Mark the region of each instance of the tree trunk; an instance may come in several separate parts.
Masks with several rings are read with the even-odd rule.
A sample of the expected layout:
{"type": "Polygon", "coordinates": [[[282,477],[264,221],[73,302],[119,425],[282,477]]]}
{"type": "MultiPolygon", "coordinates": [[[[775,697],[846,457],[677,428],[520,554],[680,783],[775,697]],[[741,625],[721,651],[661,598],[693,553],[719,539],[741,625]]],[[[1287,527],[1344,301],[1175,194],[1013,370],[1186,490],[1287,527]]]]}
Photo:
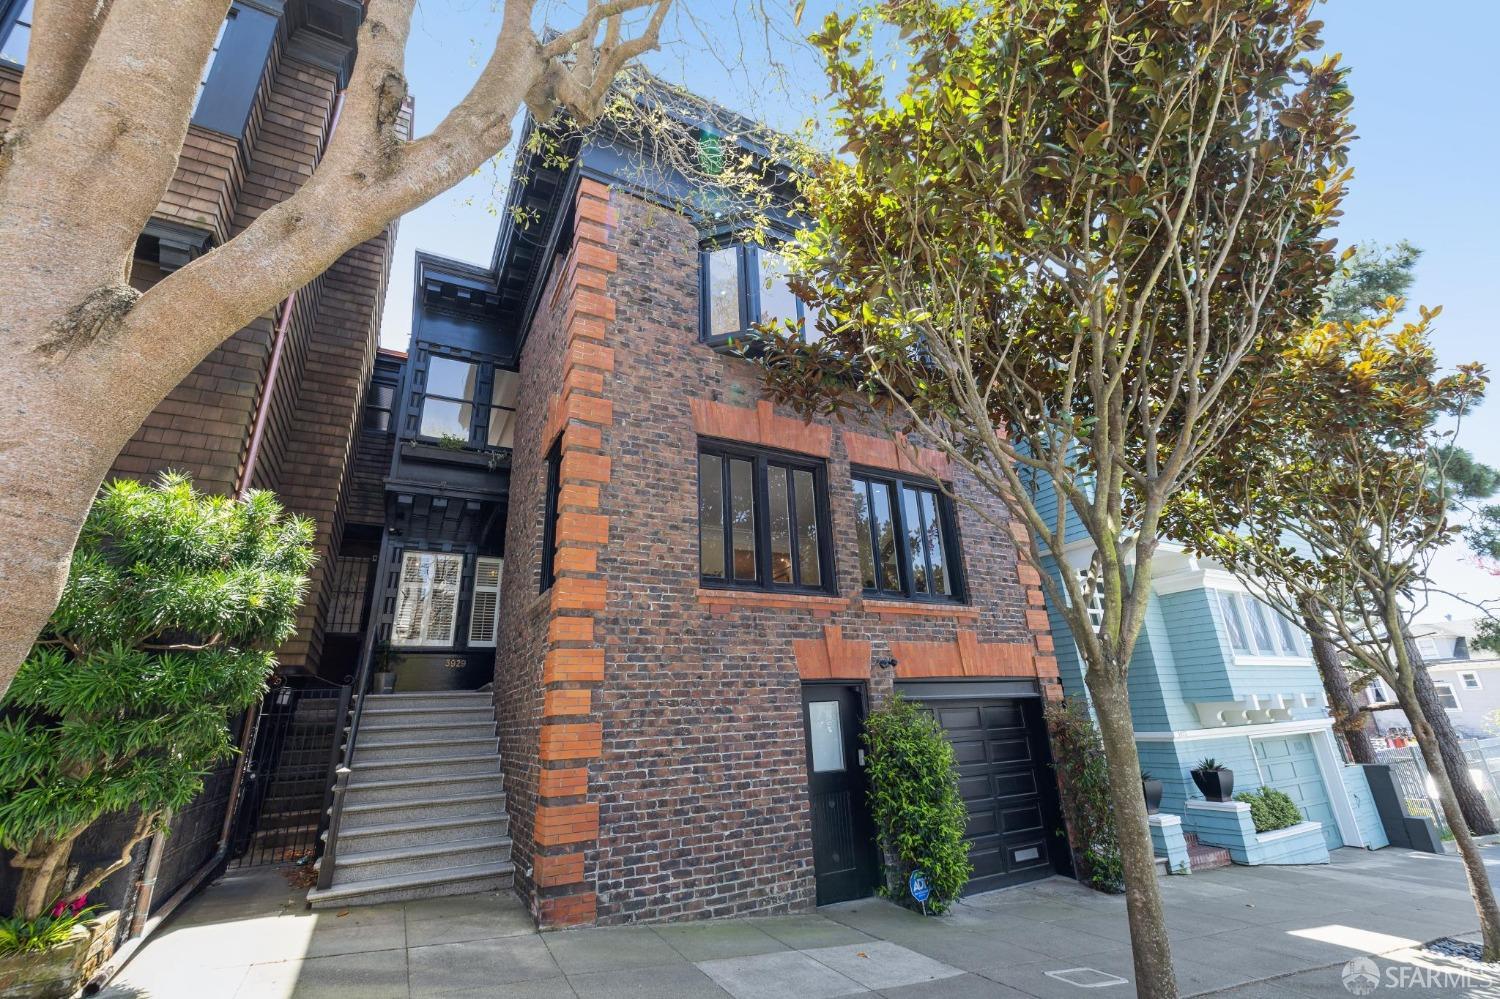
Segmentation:
{"type": "Polygon", "coordinates": [[[1482,795],[1469,774],[1470,766],[1464,752],[1457,732],[1439,700],[1437,691],[1426,666],[1414,643],[1408,642],[1408,654],[1413,672],[1416,698],[1432,732],[1450,778],[1455,796],[1470,831],[1476,835],[1488,835],[1497,832],[1497,827],[1482,795]]]}
{"type": "Polygon", "coordinates": [[[1474,902],[1483,938],[1483,960],[1489,962],[1500,961],[1500,911],[1486,869],[1484,859],[1468,827],[1434,732],[1417,699],[1401,690],[1398,696],[1407,715],[1430,776],[1436,786],[1440,805],[1457,844],[1467,875],[1470,892],[1474,902]]]}
{"type": "Polygon", "coordinates": [[[1378,762],[1375,748],[1368,731],[1368,720],[1357,704],[1342,659],[1309,600],[1303,598],[1299,603],[1304,625],[1309,634],[1314,658],[1322,680],[1334,720],[1334,729],[1343,736],[1353,761],[1363,764],[1373,764],[1378,762]]]}
{"type": "Polygon", "coordinates": [[[62,840],[48,840],[23,855],[18,855],[12,859],[12,865],[21,871],[14,904],[14,914],[24,919],[35,919],[45,913],[60,899],[75,835],[62,840]]]}
{"type": "Polygon", "coordinates": [[[1141,792],[1140,768],[1126,683],[1111,666],[1088,669],[1086,676],[1102,738],[1110,780],[1110,792],[1123,866],[1137,993],[1146,999],[1171,999],[1178,996],[1144,799],[1141,792]]]}

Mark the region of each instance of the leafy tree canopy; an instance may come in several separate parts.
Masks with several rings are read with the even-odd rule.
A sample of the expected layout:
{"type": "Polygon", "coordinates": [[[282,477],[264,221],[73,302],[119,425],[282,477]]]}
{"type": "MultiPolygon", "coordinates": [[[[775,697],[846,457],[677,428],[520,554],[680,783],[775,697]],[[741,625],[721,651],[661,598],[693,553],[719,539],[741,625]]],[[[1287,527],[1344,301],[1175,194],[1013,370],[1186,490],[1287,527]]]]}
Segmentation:
{"type": "Polygon", "coordinates": [[[1415,266],[1421,255],[1421,249],[1402,239],[1394,245],[1369,244],[1358,247],[1333,276],[1328,285],[1324,298],[1323,318],[1332,322],[1353,322],[1374,317],[1382,311],[1385,301],[1390,298],[1405,298],[1415,276],[1415,266]]]}
{"type": "Polygon", "coordinates": [[[85,522],[61,602],[8,692],[0,725],[0,844],[18,853],[17,867],[50,871],[21,908],[47,904],[59,854],[64,861],[73,839],[100,815],[138,810],[147,819],[188,803],[201,790],[203,774],[233,751],[226,719],[259,699],[275,663],[273,649],[292,635],[312,559],[313,523],[286,515],[272,494],[256,491],[243,500],[198,494],[185,476],[168,474],[152,486],[122,479],[105,486],[85,522]]]}

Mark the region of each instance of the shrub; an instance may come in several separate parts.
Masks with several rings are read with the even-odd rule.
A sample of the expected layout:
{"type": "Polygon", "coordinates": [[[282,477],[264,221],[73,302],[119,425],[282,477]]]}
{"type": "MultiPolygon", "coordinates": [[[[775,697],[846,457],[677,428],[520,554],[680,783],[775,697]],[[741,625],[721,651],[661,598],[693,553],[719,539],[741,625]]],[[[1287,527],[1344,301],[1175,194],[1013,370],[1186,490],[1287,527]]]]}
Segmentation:
{"type": "Polygon", "coordinates": [[[1249,804],[1256,833],[1270,832],[1290,827],[1304,821],[1301,811],[1291,798],[1281,791],[1263,786],[1258,792],[1244,792],[1234,795],[1234,800],[1249,804]]]}
{"type": "Polygon", "coordinates": [[[1045,712],[1055,763],[1062,785],[1062,808],[1074,834],[1075,864],[1081,880],[1099,890],[1116,894],[1124,890],[1123,865],[1114,820],[1105,755],[1099,734],[1085,704],[1080,699],[1070,698],[1063,702],[1048,703],[1045,712]]]}
{"type": "Polygon", "coordinates": [[[928,712],[897,694],[867,718],[864,737],[870,752],[867,768],[871,809],[883,846],[897,861],[902,901],[911,902],[907,881],[911,871],[919,869],[925,873],[933,891],[925,906],[929,911],[941,913],[959,896],[973,872],[964,835],[968,815],[958,790],[956,762],[953,751],[937,721],[928,712]]]}
{"type": "Polygon", "coordinates": [[[159,825],[166,810],[183,807],[201,792],[203,774],[234,751],[226,720],[260,698],[275,662],[272,650],[292,635],[311,560],[312,522],[285,515],[272,494],[256,491],[242,500],[198,494],[184,475],[165,475],[153,486],[123,479],[105,486],[86,519],[60,602],[8,691],[0,727],[0,845],[17,853],[10,863],[21,870],[14,915],[34,921],[61,895],[73,841],[101,815],[135,813],[136,822],[118,860],[85,872],[71,892],[84,895],[129,861],[132,848],[159,825]]]}
{"type": "Polygon", "coordinates": [[[0,919],[0,957],[18,954],[38,953],[67,942],[74,928],[92,918],[97,906],[83,907],[83,895],[72,904],[60,903],[49,913],[32,918],[14,917],[0,919]]]}

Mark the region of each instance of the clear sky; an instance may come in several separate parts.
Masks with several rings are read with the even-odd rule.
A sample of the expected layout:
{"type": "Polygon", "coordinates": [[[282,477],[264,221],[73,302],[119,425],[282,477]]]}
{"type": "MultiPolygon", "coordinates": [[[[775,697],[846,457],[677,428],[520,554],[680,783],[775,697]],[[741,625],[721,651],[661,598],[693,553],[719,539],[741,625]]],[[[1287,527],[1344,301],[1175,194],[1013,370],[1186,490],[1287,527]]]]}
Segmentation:
{"type": "MultiPolygon", "coordinates": [[[[1326,43],[1351,66],[1359,138],[1353,150],[1354,177],[1338,236],[1342,243],[1411,241],[1424,250],[1410,298],[1415,303],[1444,306],[1434,336],[1444,363],[1478,360],[1500,374],[1500,333],[1489,296],[1500,283],[1500,113],[1494,98],[1495,40],[1500,37],[1500,3],[1495,0],[1328,0],[1321,9],[1326,43]]],[[[816,113],[816,99],[825,89],[816,59],[794,41],[795,30],[782,0],[677,0],[680,8],[667,25],[668,45],[648,61],[653,71],[778,127],[790,128],[816,113]],[[768,31],[762,12],[775,22],[768,31]]],[[[506,154],[479,174],[402,219],[381,337],[383,345],[404,350],[410,331],[413,255],[418,248],[480,263],[490,260],[511,161],[506,154]]],[[[414,19],[407,68],[420,133],[426,131],[465,94],[488,54],[499,22],[496,0],[420,0],[414,19]]],[[[1439,585],[1477,599],[1500,599],[1500,580],[1467,563],[1459,544],[1442,554],[1435,576],[1439,585]]],[[[1483,460],[1500,466],[1500,402],[1499,398],[1467,420],[1459,440],[1483,460]]],[[[1471,616],[1462,603],[1434,596],[1431,612],[1471,616]]],[[[812,0],[802,25],[807,30],[818,22],[832,0],[812,0]]],[[[542,11],[560,25],[571,23],[566,2],[542,11]]]]}

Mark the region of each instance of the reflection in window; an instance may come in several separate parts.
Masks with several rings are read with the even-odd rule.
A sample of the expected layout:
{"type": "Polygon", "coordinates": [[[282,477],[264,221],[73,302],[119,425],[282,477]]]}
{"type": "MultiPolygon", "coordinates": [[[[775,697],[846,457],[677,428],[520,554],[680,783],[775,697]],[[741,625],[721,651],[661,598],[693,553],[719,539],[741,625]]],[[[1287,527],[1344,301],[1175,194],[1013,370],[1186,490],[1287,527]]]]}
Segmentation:
{"type": "Polygon", "coordinates": [[[520,380],[518,372],[502,369],[495,369],[493,376],[486,444],[491,447],[512,448],[516,418],[516,408],[520,380]]]}
{"type": "Polygon", "coordinates": [[[858,475],[853,478],[862,585],[866,591],[928,599],[957,599],[953,578],[948,506],[936,489],[897,479],[887,480],[858,475]]]}
{"type": "Polygon", "coordinates": [[[811,747],[812,769],[815,773],[844,771],[846,766],[840,719],[839,701],[814,701],[808,703],[808,722],[811,747]]]}
{"type": "Polygon", "coordinates": [[[742,295],[739,262],[739,247],[729,246],[708,252],[705,265],[707,272],[709,322],[708,335],[713,337],[729,335],[743,329],[740,307],[742,295]]]}
{"type": "Polygon", "coordinates": [[[463,555],[409,551],[404,553],[391,636],[391,644],[403,646],[451,646],[453,642],[458,594],[463,565],[463,555]]]}
{"type": "Polygon", "coordinates": [[[34,0],[25,0],[16,15],[14,21],[0,46],[0,59],[18,66],[25,65],[28,50],[33,18],[34,0]]]}
{"type": "Polygon", "coordinates": [[[519,376],[515,371],[447,356],[433,355],[429,360],[418,432],[421,437],[457,442],[466,447],[512,448],[514,443],[519,376]]]}
{"type": "Polygon", "coordinates": [[[790,286],[788,262],[779,251],[750,244],[732,244],[701,251],[702,278],[700,283],[704,304],[702,337],[709,340],[735,335],[752,326],[786,320],[799,323],[810,340],[820,337],[812,327],[817,315],[795,295],[790,286]]]}
{"type": "Polygon", "coordinates": [[[1301,630],[1264,603],[1249,594],[1218,590],[1215,594],[1229,637],[1231,647],[1236,654],[1272,657],[1308,657],[1311,653],[1308,638],[1301,630]]]}
{"type": "Polygon", "coordinates": [[[819,473],[797,461],[731,449],[723,451],[704,449],[698,456],[700,571],[704,584],[757,584],[768,587],[823,588],[826,583],[819,473]]]}

